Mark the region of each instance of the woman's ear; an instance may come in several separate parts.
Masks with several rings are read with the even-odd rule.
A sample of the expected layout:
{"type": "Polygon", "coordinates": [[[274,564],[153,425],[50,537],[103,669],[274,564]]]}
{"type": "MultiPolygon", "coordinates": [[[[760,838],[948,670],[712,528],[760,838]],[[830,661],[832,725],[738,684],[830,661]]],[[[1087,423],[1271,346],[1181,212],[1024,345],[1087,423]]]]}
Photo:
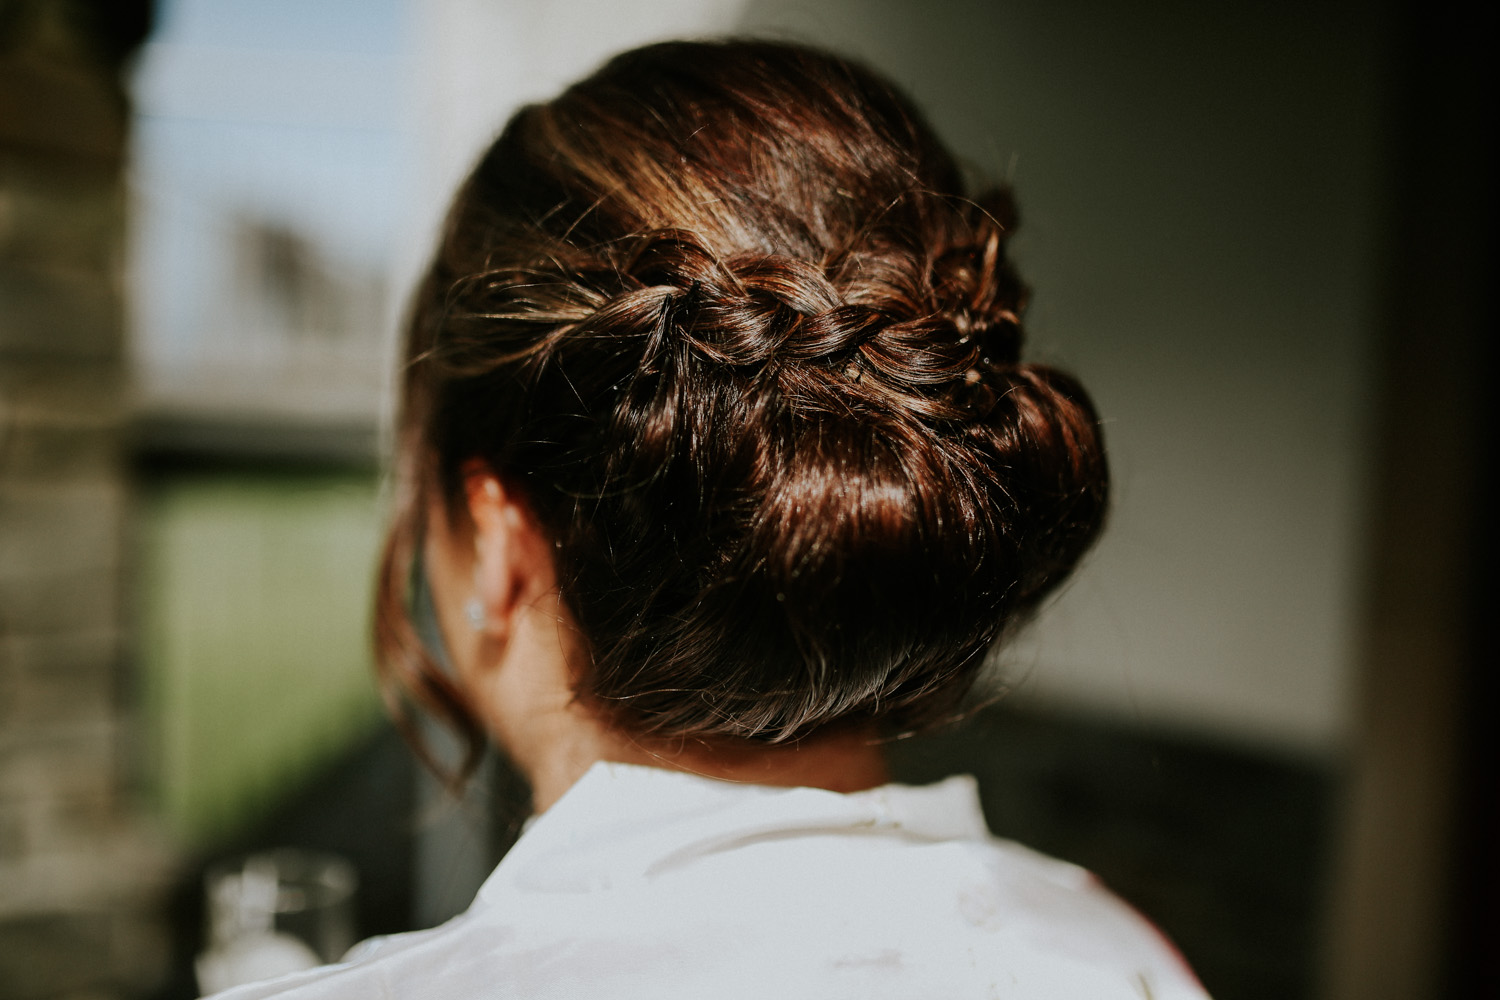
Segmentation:
{"type": "Polygon", "coordinates": [[[478,630],[501,634],[508,633],[516,611],[556,585],[550,550],[530,512],[517,492],[508,489],[502,480],[484,464],[474,460],[464,468],[465,495],[474,535],[475,563],[473,600],[478,604],[470,612],[471,623],[478,630]]]}

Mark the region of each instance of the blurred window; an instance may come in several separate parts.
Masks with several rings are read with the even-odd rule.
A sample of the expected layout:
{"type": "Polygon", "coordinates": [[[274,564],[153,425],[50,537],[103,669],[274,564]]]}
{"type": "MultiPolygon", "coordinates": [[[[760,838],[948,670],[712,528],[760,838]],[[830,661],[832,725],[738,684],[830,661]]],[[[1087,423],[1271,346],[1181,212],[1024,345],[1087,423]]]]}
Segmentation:
{"type": "Polygon", "coordinates": [[[380,711],[369,672],[368,599],[378,535],[375,431],[391,364],[387,280],[402,168],[398,100],[403,68],[405,0],[168,0],[130,78],[135,112],[131,169],[130,350],[137,399],[141,513],[137,613],[152,785],[162,815],[186,842],[205,845],[233,836],[376,724],[380,711]]]}

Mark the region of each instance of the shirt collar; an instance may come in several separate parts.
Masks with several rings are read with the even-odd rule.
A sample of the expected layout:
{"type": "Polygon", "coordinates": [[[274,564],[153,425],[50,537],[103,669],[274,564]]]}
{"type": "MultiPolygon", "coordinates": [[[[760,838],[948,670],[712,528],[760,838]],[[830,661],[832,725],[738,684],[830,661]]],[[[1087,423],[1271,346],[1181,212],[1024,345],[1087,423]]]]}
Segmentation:
{"type": "Polygon", "coordinates": [[[818,835],[865,835],[931,841],[983,838],[987,835],[973,778],[959,775],[930,786],[889,785],[849,794],[813,788],[780,787],[722,781],[680,771],[603,761],[592,766],[548,811],[533,821],[480,891],[480,902],[491,903],[508,891],[596,891],[647,880],[686,861],[759,840],[818,835]]]}

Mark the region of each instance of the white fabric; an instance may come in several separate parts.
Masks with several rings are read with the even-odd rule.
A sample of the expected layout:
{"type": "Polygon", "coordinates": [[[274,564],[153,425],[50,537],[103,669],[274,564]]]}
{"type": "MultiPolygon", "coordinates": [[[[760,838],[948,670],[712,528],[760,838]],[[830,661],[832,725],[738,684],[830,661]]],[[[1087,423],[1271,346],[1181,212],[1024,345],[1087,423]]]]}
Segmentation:
{"type": "Polygon", "coordinates": [[[1009,1000],[1204,1000],[1206,995],[1175,953],[1147,922],[1080,869],[987,834],[972,778],[953,778],[929,787],[888,786],[856,794],[726,783],[677,772],[619,764],[598,764],[529,828],[483,886],[470,910],[439,928],[367,942],[346,962],[219,994],[222,1000],[464,1000],[477,997],[745,1000],[1000,997],[1009,1000]]]}

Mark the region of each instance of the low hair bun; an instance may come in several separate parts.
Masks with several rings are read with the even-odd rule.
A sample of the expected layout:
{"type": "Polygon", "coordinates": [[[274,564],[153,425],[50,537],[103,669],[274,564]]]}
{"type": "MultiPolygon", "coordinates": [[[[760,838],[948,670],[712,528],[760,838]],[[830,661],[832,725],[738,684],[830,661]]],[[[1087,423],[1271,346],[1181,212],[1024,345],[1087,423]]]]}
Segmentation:
{"type": "Polygon", "coordinates": [[[996,402],[985,423],[993,432],[996,458],[1009,470],[1009,477],[1027,487],[1012,493],[1015,522],[1018,608],[1031,608],[1067,575],[1098,535],[1108,503],[1108,467],[1100,422],[1089,396],[1074,377],[1054,367],[1018,363],[997,375],[996,402]]]}
{"type": "MultiPolygon", "coordinates": [[[[554,547],[560,593],[588,646],[577,695],[632,733],[784,742],[845,719],[899,731],[952,713],[992,645],[1057,587],[1100,532],[1110,482],[1098,419],[1086,392],[1070,375],[1022,360],[1025,289],[1007,253],[1017,214],[1004,188],[967,198],[958,169],[919,114],[887,83],[859,65],[806,49],[769,43],[670,43],[630,52],[551,102],[521,111],[465,185],[410,325],[403,399],[402,505],[386,551],[382,608],[401,610],[430,496],[461,503],[463,467],[479,459],[520,490],[554,547]]],[[[381,637],[386,678],[463,724],[453,696],[434,697],[441,674],[408,632],[387,625],[381,637]]]]}

